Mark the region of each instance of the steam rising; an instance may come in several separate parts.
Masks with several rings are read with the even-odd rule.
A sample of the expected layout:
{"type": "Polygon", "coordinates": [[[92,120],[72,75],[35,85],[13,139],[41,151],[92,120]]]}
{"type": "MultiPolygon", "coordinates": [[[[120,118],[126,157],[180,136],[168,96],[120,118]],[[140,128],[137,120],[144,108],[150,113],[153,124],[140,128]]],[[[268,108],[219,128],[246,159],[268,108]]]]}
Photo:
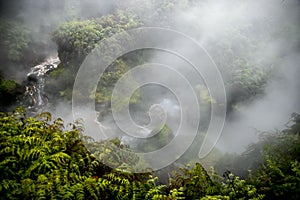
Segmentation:
{"type": "MultiPolygon", "coordinates": [[[[249,68],[258,68],[272,71],[272,76],[266,85],[265,94],[255,97],[254,100],[242,105],[240,109],[233,111],[228,118],[221,137],[217,146],[225,151],[233,151],[240,152],[249,144],[257,140],[259,132],[285,128],[285,124],[291,113],[300,111],[299,97],[300,97],[299,91],[300,81],[297,77],[300,73],[299,66],[299,59],[300,55],[299,46],[299,34],[297,34],[295,27],[299,27],[299,1],[260,1],[256,0],[252,1],[240,1],[232,0],[226,1],[215,0],[211,1],[199,1],[200,3],[193,7],[183,11],[176,10],[174,17],[176,22],[175,28],[197,39],[208,51],[218,66],[222,74],[225,81],[231,77],[231,72],[240,66],[239,62],[243,63],[249,68]]],[[[228,99],[236,92],[229,87],[227,93],[228,99]]]]}
{"type": "MultiPolygon", "coordinates": [[[[133,12],[148,25],[169,27],[182,32],[192,37],[203,45],[217,65],[225,81],[231,80],[233,71],[244,65],[248,68],[256,68],[273,71],[271,78],[267,83],[264,94],[256,96],[251,100],[230,112],[217,147],[225,151],[241,152],[249,144],[257,140],[259,132],[283,128],[291,113],[300,111],[300,94],[299,90],[300,86],[299,73],[300,53],[299,44],[300,40],[299,27],[299,0],[244,0],[178,1],[174,0],[170,11],[164,15],[163,10],[159,10],[160,2],[153,0],[127,1],[81,1],[77,0],[65,1],[39,1],[27,0],[18,3],[19,11],[17,17],[32,29],[37,39],[44,40],[52,49],[56,48],[50,39],[50,34],[53,28],[60,22],[76,18],[83,19],[106,14],[118,8],[125,9],[129,12],[133,12]],[[73,10],[66,15],[64,10],[73,10]]],[[[151,63],[159,60],[178,68],[183,73],[189,74],[190,80],[196,84],[203,84],[205,80],[199,80],[193,77],[193,72],[184,70],[185,64],[178,59],[157,51],[152,58],[151,63]]],[[[163,96],[157,98],[155,103],[159,103],[167,112],[169,120],[176,117],[181,112],[178,102],[171,98],[163,96]]],[[[55,115],[71,121],[71,109],[62,102],[53,109],[55,115]]],[[[228,100],[237,92],[234,88],[227,87],[227,96],[228,100]]],[[[183,45],[178,41],[172,41],[180,48],[184,48],[188,51],[189,47],[183,45]]],[[[161,74],[162,79],[168,78],[168,74],[161,74]]],[[[8,6],[15,5],[8,2],[8,6]]],[[[180,89],[180,83],[176,83],[178,87],[180,89]]],[[[172,125],[172,121],[166,122],[172,125]]],[[[172,126],[176,127],[176,121],[172,126]]],[[[110,119],[106,118],[108,124],[110,119]]]]}

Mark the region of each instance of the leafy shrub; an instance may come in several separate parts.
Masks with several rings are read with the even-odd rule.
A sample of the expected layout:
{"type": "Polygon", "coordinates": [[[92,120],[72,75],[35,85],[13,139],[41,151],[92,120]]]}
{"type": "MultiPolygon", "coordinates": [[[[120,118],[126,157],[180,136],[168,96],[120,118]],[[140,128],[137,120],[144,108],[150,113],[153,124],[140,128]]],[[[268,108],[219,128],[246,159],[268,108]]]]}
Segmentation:
{"type": "Polygon", "coordinates": [[[288,195],[289,199],[299,199],[300,195],[300,176],[299,172],[300,168],[299,161],[300,163],[300,153],[299,118],[300,120],[299,114],[292,114],[291,124],[287,128],[281,132],[270,134],[264,136],[265,144],[263,155],[265,159],[265,163],[255,177],[253,181],[256,184],[260,191],[266,194],[266,199],[285,199],[288,195]]]}
{"type": "Polygon", "coordinates": [[[75,21],[65,22],[59,25],[57,29],[53,34],[53,40],[57,43],[60,56],[62,62],[67,62],[73,59],[80,62],[90,51],[96,47],[97,43],[103,39],[103,38],[111,36],[112,34],[131,28],[136,27],[140,24],[133,15],[127,14],[119,10],[116,14],[112,14],[101,17],[96,19],[83,21],[75,21]]]}
{"type": "Polygon", "coordinates": [[[29,30],[24,26],[20,23],[16,21],[5,19],[0,19],[0,31],[1,43],[2,51],[4,51],[4,55],[1,56],[8,58],[8,60],[13,61],[20,61],[23,57],[24,50],[28,47],[30,40],[29,34],[29,30]]]}
{"type": "MultiPolygon", "coordinates": [[[[10,113],[0,113],[0,194],[3,199],[126,199],[160,199],[164,200],[187,199],[200,199],[204,200],[223,199],[250,199],[254,200],[265,199],[286,199],[299,199],[300,166],[299,157],[299,133],[289,132],[295,128],[294,124],[288,127],[283,133],[278,135],[278,140],[265,151],[265,164],[258,174],[248,180],[243,180],[229,172],[224,174],[223,179],[214,173],[210,174],[198,163],[192,168],[188,166],[175,172],[170,180],[169,185],[159,184],[159,179],[149,173],[139,174],[131,174],[126,172],[126,164],[133,164],[135,157],[113,153],[114,145],[121,148],[120,140],[114,139],[109,141],[95,142],[82,134],[83,128],[80,121],[69,124],[66,128],[61,118],[52,121],[50,113],[45,112],[33,117],[27,117],[25,112],[21,107],[10,113]],[[95,157],[103,156],[107,159],[118,158],[121,164],[114,170],[100,163],[95,157]],[[91,152],[87,150],[83,143],[87,144],[91,152]]],[[[299,115],[294,114],[293,122],[298,123],[299,115]]]]}
{"type": "MultiPolygon", "coordinates": [[[[72,21],[61,23],[53,33],[53,40],[58,44],[58,51],[61,62],[60,67],[65,69],[64,73],[56,74],[56,81],[48,81],[53,83],[48,85],[47,88],[53,88],[51,84],[56,85],[58,81],[59,85],[59,89],[61,94],[69,99],[70,99],[68,90],[73,87],[75,76],[79,67],[86,56],[89,53],[97,46],[100,41],[116,33],[139,26],[141,24],[134,15],[121,11],[117,11],[116,13],[107,15],[94,19],[82,21],[72,21]]],[[[118,78],[125,73],[127,67],[121,60],[113,64],[111,70],[106,70],[99,84],[101,87],[98,89],[95,97],[97,102],[102,102],[110,100],[111,88],[118,78]]]]}
{"type": "MultiPolygon", "coordinates": [[[[65,197],[69,195],[73,196],[78,194],[78,187],[87,188],[90,186],[85,184],[94,181],[90,178],[97,170],[99,163],[89,153],[85,148],[80,140],[81,126],[78,124],[72,124],[69,130],[65,130],[62,119],[57,119],[52,123],[50,123],[51,119],[50,113],[42,113],[35,118],[31,117],[26,117],[24,110],[18,109],[11,113],[5,114],[1,112],[0,123],[0,184],[0,193],[3,198],[10,199],[54,198],[65,197]]],[[[81,190],[86,198],[92,194],[87,190],[81,190]]]]}
{"type": "MultiPolygon", "coordinates": [[[[3,107],[4,110],[4,107],[10,106],[15,103],[16,103],[22,92],[21,86],[14,81],[12,80],[8,80],[1,77],[1,74],[0,77],[0,97],[1,95],[0,102],[0,107],[4,106],[3,107]]],[[[3,109],[1,108],[0,108],[1,111],[3,109]]]]}

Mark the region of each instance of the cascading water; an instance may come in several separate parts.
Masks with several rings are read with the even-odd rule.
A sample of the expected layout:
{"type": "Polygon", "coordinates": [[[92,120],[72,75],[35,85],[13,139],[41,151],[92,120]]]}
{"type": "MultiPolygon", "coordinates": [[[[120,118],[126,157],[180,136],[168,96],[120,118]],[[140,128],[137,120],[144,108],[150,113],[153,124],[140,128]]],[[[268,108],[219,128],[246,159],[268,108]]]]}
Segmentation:
{"type": "Polygon", "coordinates": [[[31,68],[31,73],[30,71],[27,75],[27,80],[25,84],[25,93],[22,101],[21,102],[22,106],[23,106],[27,109],[32,112],[36,112],[46,106],[48,99],[44,92],[45,80],[46,75],[50,72],[57,68],[60,61],[58,57],[50,57],[47,59],[42,63],[31,68]]]}

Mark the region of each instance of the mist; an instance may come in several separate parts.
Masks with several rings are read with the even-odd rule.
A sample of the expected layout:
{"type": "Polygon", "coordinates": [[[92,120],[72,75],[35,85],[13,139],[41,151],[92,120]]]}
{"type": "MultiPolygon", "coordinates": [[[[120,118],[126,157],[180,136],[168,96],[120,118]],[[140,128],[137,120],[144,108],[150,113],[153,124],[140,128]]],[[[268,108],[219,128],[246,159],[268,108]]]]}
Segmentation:
{"type": "MultiPolygon", "coordinates": [[[[161,10],[151,14],[146,11],[142,12],[133,6],[134,11],[150,15],[150,19],[145,20],[148,25],[165,27],[180,31],[197,40],[208,52],[216,64],[222,75],[226,89],[227,101],[235,100],[246,91],[242,88],[230,85],[229,81],[233,78],[235,70],[239,70],[243,66],[247,69],[260,70],[271,74],[266,83],[261,85],[264,91],[260,94],[254,94],[247,100],[243,100],[232,110],[229,106],[225,125],[223,131],[216,147],[225,152],[234,152],[241,153],[252,143],[258,141],[261,133],[284,129],[292,113],[300,111],[299,100],[300,95],[299,90],[299,59],[300,55],[299,46],[300,38],[295,27],[299,27],[299,1],[272,1],[268,0],[262,1],[240,1],[232,0],[228,1],[214,0],[212,1],[182,1],[176,6],[171,7],[172,12],[166,12],[163,19],[157,20],[156,16],[161,10]]],[[[195,85],[204,84],[200,77],[194,76],[192,71],[179,59],[161,52],[157,52],[150,61],[154,63],[163,63],[173,67],[189,77],[189,81],[195,85]]],[[[189,47],[174,40],[174,46],[179,49],[184,49],[188,51],[189,47]]],[[[144,1],[144,5],[153,8],[158,7],[155,1],[144,1]]],[[[161,79],[168,79],[168,75],[162,74],[161,79]]],[[[209,117],[208,113],[202,113],[205,117],[209,117]]],[[[204,127],[208,124],[199,124],[204,127]]],[[[146,17],[142,14],[141,18],[146,17]]]]}
{"type": "MultiPolygon", "coordinates": [[[[263,87],[264,93],[257,95],[253,95],[249,101],[241,101],[238,108],[230,109],[227,114],[225,126],[216,147],[225,152],[241,152],[251,143],[257,141],[261,132],[284,128],[288,119],[293,112],[300,112],[299,100],[300,95],[299,88],[300,84],[299,75],[300,52],[299,48],[300,36],[295,27],[299,27],[299,1],[295,0],[246,0],[240,1],[234,0],[224,1],[220,0],[204,1],[173,1],[168,10],[158,9],[166,3],[152,0],[132,1],[81,1],[77,0],[63,1],[39,1],[27,0],[21,2],[11,1],[11,3],[2,1],[2,15],[8,16],[14,14],[16,19],[21,20],[31,31],[31,37],[37,41],[42,41],[44,45],[42,53],[44,57],[57,52],[57,46],[51,39],[51,33],[59,23],[66,21],[92,19],[113,12],[117,9],[122,9],[138,16],[145,26],[159,26],[173,29],[181,32],[193,38],[205,48],[218,67],[225,83],[227,99],[229,101],[241,93],[241,88],[232,87],[229,83],[235,71],[245,65],[247,69],[258,69],[271,71],[271,76],[263,87]]],[[[145,99],[150,96],[156,97],[154,101],[149,100],[144,104],[159,103],[166,109],[169,116],[167,123],[175,130],[177,126],[179,104],[177,100],[169,95],[156,96],[157,92],[145,89],[143,93],[145,99]]],[[[153,63],[159,62],[170,65],[189,77],[189,81],[195,85],[203,85],[204,81],[195,76],[193,72],[188,70],[187,64],[172,56],[161,52],[157,52],[152,54],[148,61],[153,63]]],[[[68,121],[72,121],[71,105],[62,100],[57,104],[48,107],[55,115],[68,121]]],[[[179,44],[178,49],[186,49],[187,52],[189,48],[174,40],[174,47],[179,44]]],[[[110,126],[111,120],[108,116],[103,122],[110,126]]],[[[203,115],[209,119],[209,106],[203,115]]],[[[166,74],[161,74],[161,79],[171,78],[166,74]]],[[[148,117],[146,114],[142,120],[147,121],[148,117]]],[[[181,87],[175,84],[176,89],[181,87]]]]}
{"type": "MultiPolygon", "coordinates": [[[[299,88],[299,59],[300,55],[299,46],[299,35],[293,27],[299,27],[299,1],[239,1],[233,0],[227,1],[215,0],[213,1],[200,1],[191,8],[175,9],[172,18],[173,22],[171,27],[195,38],[208,52],[217,65],[222,74],[225,83],[227,99],[235,98],[240,91],[226,83],[228,79],[232,78],[232,72],[242,65],[246,63],[246,68],[252,68],[270,71],[272,75],[265,85],[263,94],[252,96],[250,101],[246,101],[240,104],[240,108],[231,110],[227,115],[227,119],[222,133],[217,145],[218,148],[225,152],[236,152],[241,153],[250,144],[257,141],[261,133],[284,129],[288,120],[293,112],[300,112],[299,99],[300,95],[299,88]],[[289,30],[284,35],[283,30],[289,30]]],[[[163,57],[158,59],[162,61],[163,57]]]]}
{"type": "MultiPolygon", "coordinates": [[[[231,56],[246,59],[250,68],[272,69],[272,76],[265,86],[265,91],[263,95],[259,95],[249,102],[241,106],[241,108],[230,113],[222,134],[217,146],[225,151],[234,152],[242,152],[252,142],[256,142],[261,132],[269,132],[276,129],[281,130],[286,126],[287,120],[293,112],[299,112],[299,80],[297,76],[299,72],[299,36],[293,33],[294,30],[291,27],[299,25],[299,1],[212,1],[202,9],[193,8],[192,14],[187,14],[189,20],[195,19],[198,23],[201,31],[199,39],[208,49],[213,58],[218,56],[214,47],[208,47],[219,40],[223,40],[228,41],[232,49],[231,56]],[[285,29],[290,30],[290,34],[284,34],[280,33],[285,29]],[[252,41],[257,41],[259,44],[255,47],[251,46],[252,41]],[[250,41],[245,41],[244,37],[248,37],[250,41]]],[[[216,58],[216,62],[221,71],[225,70],[224,77],[226,81],[227,70],[225,65],[216,58]]],[[[227,91],[228,100],[236,92],[229,87],[227,91]]],[[[237,59],[233,58],[229,67],[235,67],[237,59]]]]}

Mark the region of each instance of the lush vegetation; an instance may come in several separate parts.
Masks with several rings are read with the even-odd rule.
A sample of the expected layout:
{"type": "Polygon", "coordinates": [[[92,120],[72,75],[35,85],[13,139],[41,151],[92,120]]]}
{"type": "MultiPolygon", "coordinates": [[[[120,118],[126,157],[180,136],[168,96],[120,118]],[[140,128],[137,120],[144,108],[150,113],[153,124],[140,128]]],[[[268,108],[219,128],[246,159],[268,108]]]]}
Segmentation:
{"type": "MultiPolygon", "coordinates": [[[[60,61],[59,68],[51,72],[46,79],[45,91],[52,104],[64,100],[70,103],[74,81],[78,69],[85,58],[102,40],[116,33],[143,25],[164,27],[187,30],[189,35],[201,41],[202,28],[196,22],[192,23],[178,22],[176,18],[179,10],[191,9],[195,6],[206,6],[209,1],[189,0],[182,1],[170,0],[152,0],[143,4],[137,1],[115,0],[107,12],[97,7],[91,9],[88,0],[81,1],[79,10],[75,5],[75,1],[61,0],[57,8],[53,4],[40,2],[36,13],[42,13],[46,23],[34,30],[21,21],[23,17],[1,16],[0,21],[0,134],[0,199],[173,199],[199,199],[206,200],[229,199],[252,200],[265,199],[300,199],[300,115],[294,113],[285,130],[268,133],[262,133],[259,141],[249,146],[247,150],[241,154],[222,154],[216,148],[206,160],[194,162],[198,155],[199,141],[203,141],[203,133],[207,128],[211,104],[217,104],[216,100],[212,99],[204,84],[192,85],[198,93],[201,113],[201,126],[193,144],[180,159],[192,164],[180,168],[176,162],[162,170],[150,173],[132,174],[132,166],[149,170],[149,163],[139,160],[133,151],[149,152],[161,148],[171,141],[174,136],[171,129],[166,124],[158,134],[138,144],[136,148],[125,145],[118,138],[97,142],[84,135],[84,128],[80,120],[66,125],[62,119],[52,119],[50,112],[38,113],[34,117],[22,108],[11,109],[20,99],[23,92],[18,71],[24,79],[32,66],[36,65],[45,58],[47,50],[51,49],[50,38],[56,43],[60,61]],[[53,17],[50,9],[58,10],[61,14],[53,17]],[[116,151],[116,148],[125,149],[127,153],[116,151]],[[87,8],[94,11],[86,14],[87,8]],[[44,14],[44,6],[49,8],[44,14]]],[[[283,64],[281,60],[290,53],[283,48],[282,53],[266,56],[256,56],[262,49],[267,51],[273,38],[280,38],[284,44],[290,37],[295,41],[292,48],[298,48],[299,28],[287,19],[279,29],[272,22],[264,20],[255,20],[236,27],[226,27],[218,37],[210,33],[205,46],[214,59],[224,77],[225,86],[228,93],[228,113],[239,113],[252,102],[263,96],[276,68],[283,64]]],[[[152,61],[154,53],[149,50],[141,50],[124,55],[109,66],[99,81],[98,86],[89,98],[95,98],[96,108],[100,113],[99,117],[109,116],[112,90],[117,81],[134,66],[152,61]]],[[[145,110],[147,106],[142,101],[143,93],[138,90],[130,98],[130,109],[145,110]]],[[[120,94],[116,108],[121,109],[126,104],[127,100],[120,94]]],[[[16,8],[12,15],[19,15],[22,8],[16,8]]],[[[132,79],[125,84],[136,84],[132,79]]]]}
{"type": "Polygon", "coordinates": [[[0,33],[1,33],[0,37],[6,39],[2,40],[3,44],[1,44],[1,45],[5,51],[6,55],[3,56],[6,57],[11,61],[20,61],[24,55],[23,53],[24,49],[28,48],[29,42],[29,32],[26,27],[25,27],[20,23],[10,20],[8,20],[0,19],[0,33]]]}
{"type": "MultiPolygon", "coordinates": [[[[299,114],[294,114],[291,125],[285,130],[279,133],[266,135],[261,142],[253,146],[254,150],[258,148],[264,149],[261,155],[265,158],[256,172],[251,174],[247,179],[242,179],[228,171],[220,176],[213,170],[207,171],[198,163],[191,167],[187,166],[174,172],[170,178],[168,184],[159,184],[159,179],[150,173],[140,174],[134,174],[126,173],[125,162],[133,162],[134,158],[123,157],[123,164],[112,169],[102,164],[96,157],[100,156],[106,159],[120,157],[115,155],[105,141],[96,143],[83,135],[83,128],[80,121],[69,124],[66,128],[61,118],[51,120],[51,113],[41,113],[34,117],[27,117],[25,112],[21,107],[10,113],[1,113],[0,120],[0,193],[2,198],[7,199],[204,199],[283,199],[287,196],[291,199],[299,199],[300,173],[299,154],[300,140],[299,136],[300,118],[299,114]],[[88,142],[91,151],[87,151],[83,141],[88,142]]],[[[118,139],[110,140],[116,145],[121,145],[118,139]]]]}
{"type": "Polygon", "coordinates": [[[8,109],[6,108],[12,105],[12,102],[17,102],[19,97],[21,97],[22,93],[22,89],[20,85],[13,80],[4,79],[0,73],[0,97],[1,95],[0,104],[0,111],[4,111],[8,109]]]}
{"type": "MultiPolygon", "coordinates": [[[[97,18],[81,21],[70,21],[60,24],[53,34],[53,39],[57,44],[59,57],[61,61],[60,68],[61,68],[59,72],[53,72],[47,84],[48,93],[53,95],[58,92],[63,97],[67,99],[71,98],[71,91],[74,81],[75,76],[79,67],[87,54],[91,52],[102,39],[111,36],[111,35],[128,29],[140,26],[142,24],[138,20],[135,15],[118,10],[114,13],[97,18]]],[[[104,73],[103,77],[100,82],[96,95],[96,101],[100,103],[106,102],[110,97],[112,87],[116,82],[129,68],[122,60],[114,63],[112,67],[104,73]]]]}

